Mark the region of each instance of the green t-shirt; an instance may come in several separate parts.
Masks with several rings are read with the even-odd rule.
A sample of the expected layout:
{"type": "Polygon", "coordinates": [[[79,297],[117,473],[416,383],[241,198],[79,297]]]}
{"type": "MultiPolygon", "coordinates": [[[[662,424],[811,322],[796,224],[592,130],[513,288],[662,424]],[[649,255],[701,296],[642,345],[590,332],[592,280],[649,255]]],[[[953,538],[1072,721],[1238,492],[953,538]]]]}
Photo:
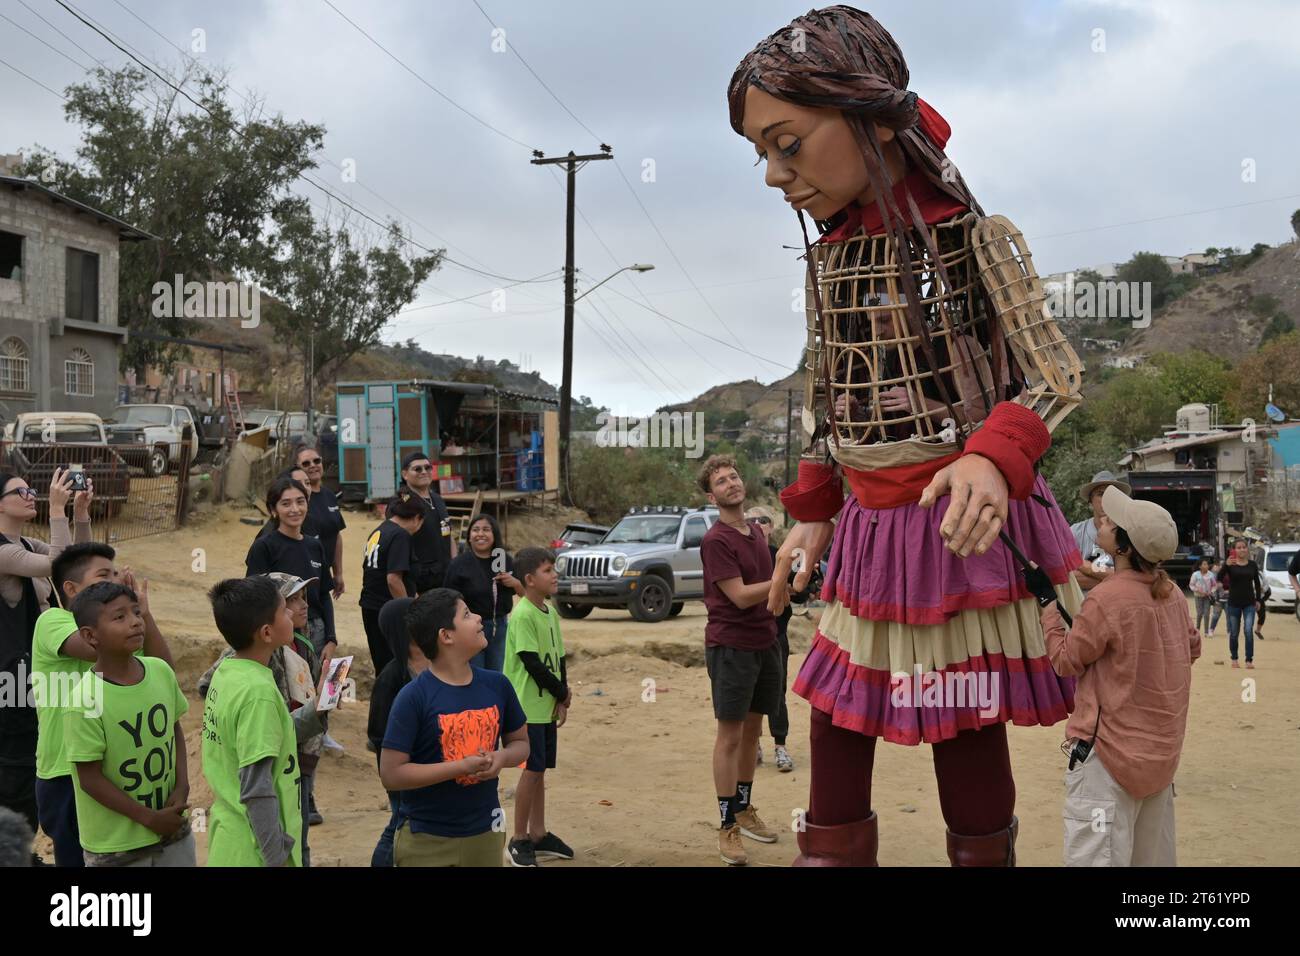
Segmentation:
{"type": "Polygon", "coordinates": [[[288,865],[301,866],[301,815],[296,738],[292,720],[269,667],[254,661],[232,657],[222,661],[214,674],[204,703],[202,751],[203,772],[213,792],[214,801],[209,820],[208,866],[253,867],[265,865],[240,796],[239,770],[271,756],[282,828],[295,840],[288,865]]]}
{"type": "Polygon", "coordinates": [[[559,614],[552,608],[540,609],[526,597],[517,603],[510,616],[507,632],[504,672],[512,685],[530,724],[543,724],[553,722],[556,699],[529,675],[519,657],[519,651],[536,653],[548,669],[559,679],[561,674],[560,662],[565,653],[560,631],[559,614]]]}
{"type": "MultiPolygon", "coordinates": [[[[64,713],[68,708],[80,709],[84,703],[76,698],[74,691],[86,673],[93,670],[94,663],[62,654],[60,650],[66,641],[77,629],[72,612],[52,606],[38,617],[33,637],[32,656],[32,684],[39,729],[36,756],[37,777],[48,780],[71,774],[72,769],[65,752],[64,713]]],[[[134,653],[143,658],[142,649],[134,653]]]]}
{"type": "MultiPolygon", "coordinates": [[[[126,686],[110,683],[93,671],[82,676],[83,699],[94,701],[94,706],[63,709],[65,758],[69,763],[100,762],[104,776],[120,790],[151,809],[161,809],[172,794],[176,783],[175,725],[188,710],[188,703],[170,666],[159,658],[139,657],[146,673],[137,684],[126,686]]],[[[157,844],[161,835],[109,809],[84,792],[74,771],[73,778],[78,825],[82,847],[94,853],[116,853],[157,844]]]]}

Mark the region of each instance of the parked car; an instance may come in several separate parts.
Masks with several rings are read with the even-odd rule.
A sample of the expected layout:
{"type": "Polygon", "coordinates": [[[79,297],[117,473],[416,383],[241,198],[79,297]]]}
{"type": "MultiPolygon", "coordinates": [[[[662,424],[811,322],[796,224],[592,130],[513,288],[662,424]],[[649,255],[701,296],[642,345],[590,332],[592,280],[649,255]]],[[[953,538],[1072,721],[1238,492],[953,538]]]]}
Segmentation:
{"type": "Polygon", "coordinates": [[[559,581],[556,605],[562,618],[585,618],[593,608],[627,609],[637,621],[653,623],[680,613],[686,601],[703,598],[703,572],[699,546],[707,530],[718,518],[718,509],[661,506],[633,508],[595,545],[575,545],[556,558],[559,581]]]}
{"type": "Polygon", "coordinates": [[[94,486],[94,510],[116,515],[127,501],[130,485],[130,467],[109,442],[102,418],[91,413],[65,412],[28,412],[19,414],[5,429],[5,439],[0,450],[0,467],[23,478],[38,491],[38,506],[47,503],[49,487],[56,469],[65,469],[71,464],[81,464],[94,486]]]}
{"type": "Polygon", "coordinates": [[[1291,542],[1273,544],[1263,547],[1260,564],[1262,571],[1263,584],[1271,588],[1272,592],[1267,604],[1268,608],[1278,608],[1290,610],[1296,607],[1297,595],[1291,584],[1287,569],[1290,562],[1300,548],[1300,543],[1291,542]]]}
{"type": "Polygon", "coordinates": [[[109,441],[130,465],[142,468],[149,477],[157,477],[180,467],[184,453],[192,463],[198,455],[200,438],[198,426],[190,408],[183,405],[159,404],[118,405],[106,426],[109,441]]]}
{"type": "Polygon", "coordinates": [[[581,523],[569,523],[558,538],[552,540],[550,544],[551,549],[557,553],[574,547],[595,544],[600,542],[610,529],[606,526],[581,523]]]}

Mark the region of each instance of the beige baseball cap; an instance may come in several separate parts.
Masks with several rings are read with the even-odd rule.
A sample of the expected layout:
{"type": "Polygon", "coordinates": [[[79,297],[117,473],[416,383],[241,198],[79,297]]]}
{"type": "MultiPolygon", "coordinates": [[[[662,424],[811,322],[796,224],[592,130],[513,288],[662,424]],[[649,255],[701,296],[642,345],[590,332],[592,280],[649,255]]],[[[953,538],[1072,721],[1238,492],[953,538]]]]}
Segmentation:
{"type": "Polygon", "coordinates": [[[314,581],[318,581],[317,577],[304,579],[284,572],[269,572],[264,575],[272,580],[276,585],[282,597],[287,599],[301,590],[308,584],[314,581]]]}
{"type": "Polygon", "coordinates": [[[1168,559],[1176,553],[1178,542],[1178,529],[1169,512],[1154,502],[1133,499],[1112,484],[1104,490],[1102,501],[1103,511],[1112,522],[1126,532],[1130,541],[1141,557],[1150,562],[1157,563],[1168,559]]]}

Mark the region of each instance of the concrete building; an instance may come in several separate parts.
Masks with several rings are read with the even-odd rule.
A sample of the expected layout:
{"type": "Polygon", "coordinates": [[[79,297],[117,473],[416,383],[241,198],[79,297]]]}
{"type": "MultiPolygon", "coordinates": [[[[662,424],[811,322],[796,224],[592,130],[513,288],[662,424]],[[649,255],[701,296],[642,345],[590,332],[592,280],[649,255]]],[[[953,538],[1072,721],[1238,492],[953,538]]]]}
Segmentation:
{"type": "Polygon", "coordinates": [[[108,417],[117,403],[119,354],[128,332],[118,324],[119,243],[156,238],[115,218],[54,191],[36,181],[0,174],[0,415],[9,421],[20,412],[54,410],[91,412],[108,417]]]}

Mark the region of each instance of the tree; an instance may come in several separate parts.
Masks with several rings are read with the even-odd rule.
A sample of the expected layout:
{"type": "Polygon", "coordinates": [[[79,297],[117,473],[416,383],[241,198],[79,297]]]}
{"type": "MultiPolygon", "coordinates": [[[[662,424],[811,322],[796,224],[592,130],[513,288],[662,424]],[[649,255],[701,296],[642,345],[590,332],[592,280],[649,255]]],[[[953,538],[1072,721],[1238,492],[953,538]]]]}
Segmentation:
{"type": "Polygon", "coordinates": [[[1152,297],[1150,305],[1153,310],[1162,307],[1168,299],[1169,286],[1173,276],[1172,270],[1162,255],[1152,252],[1137,252],[1129,261],[1117,267],[1117,277],[1119,281],[1127,283],[1150,283],[1152,297]]]}
{"type": "MultiPolygon", "coordinates": [[[[37,146],[17,174],[36,177],[52,188],[160,237],[156,242],[122,243],[118,279],[119,324],[179,336],[191,331],[195,323],[180,316],[153,316],[153,283],[180,275],[185,282],[261,277],[270,255],[265,242],[268,225],[293,201],[288,189],[302,172],[315,166],[312,154],[321,147],[325,129],[320,125],[264,117],[260,101],[251,101],[237,117],[226,101],[227,85],[221,76],[185,74],[179,82],[202,107],[195,107],[173,89],[130,65],[115,71],[100,68],[85,82],[68,86],[65,113],[81,130],[75,160],[67,160],[37,146]]],[[[122,353],[123,368],[140,368],[147,363],[169,365],[181,350],[132,335],[122,353]]]]}
{"type": "Polygon", "coordinates": [[[1273,391],[1273,403],[1291,415],[1300,414],[1300,332],[1293,331],[1279,336],[1239,362],[1234,371],[1234,380],[1229,392],[1229,400],[1235,413],[1260,420],[1271,387],[1273,391]]]}
{"type": "Polygon", "coordinates": [[[1300,238],[1300,209],[1297,209],[1292,215],[1290,219],[1291,226],[1296,234],[1297,238],[1300,238]]]}
{"type": "Polygon", "coordinates": [[[408,256],[404,235],[396,223],[391,223],[383,244],[368,242],[364,235],[356,239],[345,218],[336,227],[328,223],[317,223],[305,201],[300,200],[281,219],[270,241],[277,254],[267,267],[267,284],[284,306],[270,310],[269,317],[276,339],[302,351],[309,387],[330,376],[349,358],[378,344],[382,330],[398,311],[413,300],[418,287],[441,262],[441,251],[425,256],[408,256]]]}
{"type": "Polygon", "coordinates": [[[1134,447],[1162,434],[1164,425],[1173,421],[1179,403],[1179,399],[1156,369],[1140,369],[1120,370],[1109,382],[1105,394],[1093,402],[1093,416],[1098,425],[1128,447],[1134,447]]]}
{"type": "Polygon", "coordinates": [[[1226,360],[1198,350],[1179,353],[1162,353],[1150,357],[1150,364],[1157,368],[1161,379],[1175,398],[1179,405],[1191,403],[1221,404],[1230,387],[1232,380],[1231,367],[1226,360]]]}

